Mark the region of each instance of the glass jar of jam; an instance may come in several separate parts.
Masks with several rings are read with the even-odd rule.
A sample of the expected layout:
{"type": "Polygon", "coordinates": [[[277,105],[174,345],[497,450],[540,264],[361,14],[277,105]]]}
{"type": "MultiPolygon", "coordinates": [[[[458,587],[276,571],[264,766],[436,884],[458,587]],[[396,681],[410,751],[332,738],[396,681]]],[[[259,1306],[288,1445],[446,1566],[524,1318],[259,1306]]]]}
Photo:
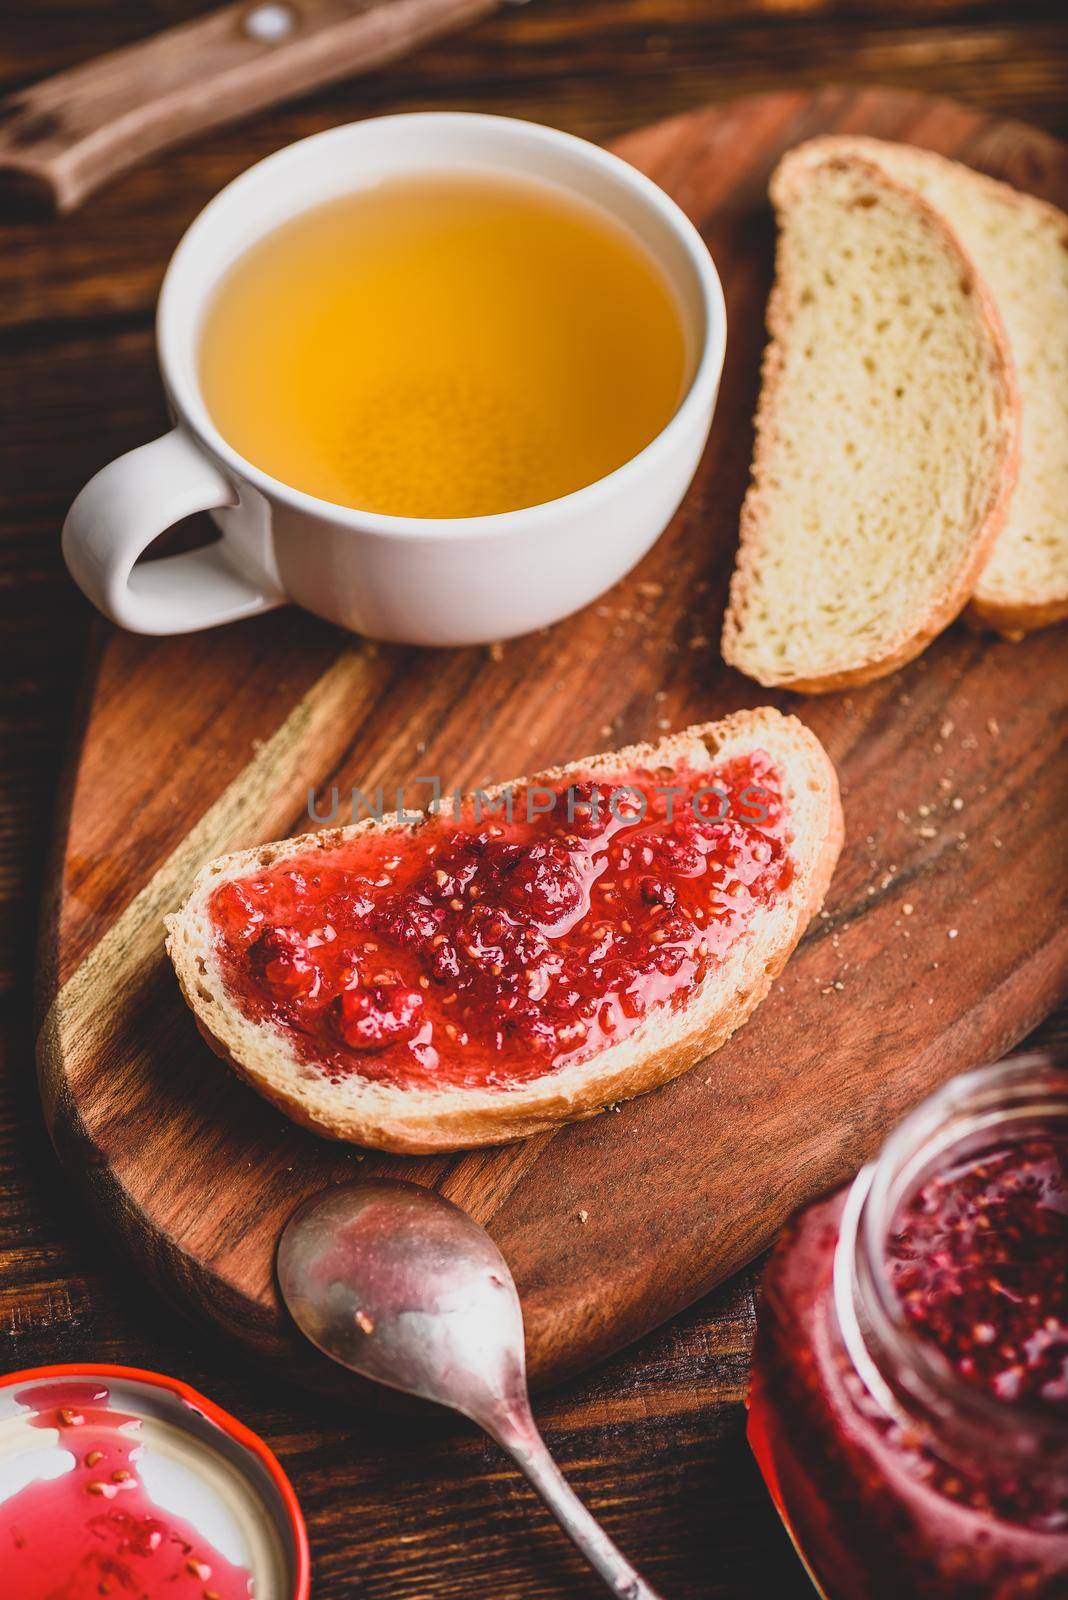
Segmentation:
{"type": "Polygon", "coordinates": [[[1060,1600],[1068,1596],[1068,1061],[1032,1056],[962,1075],[916,1108],[852,1185],[804,1209],[788,1225],[768,1262],[755,1346],[750,1395],[749,1440],[780,1513],[818,1590],[829,1600],[1060,1600]]]}

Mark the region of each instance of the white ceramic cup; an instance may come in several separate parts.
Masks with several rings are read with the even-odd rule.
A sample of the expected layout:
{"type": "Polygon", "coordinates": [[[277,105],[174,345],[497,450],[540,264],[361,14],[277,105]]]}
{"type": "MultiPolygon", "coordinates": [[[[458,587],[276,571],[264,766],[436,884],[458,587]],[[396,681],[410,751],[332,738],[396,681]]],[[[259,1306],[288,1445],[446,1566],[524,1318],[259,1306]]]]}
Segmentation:
{"type": "Polygon", "coordinates": [[[606,590],[641,558],[669,522],[696,470],[710,427],[725,351],[725,314],[719,278],[705,244],[686,216],[654,183],[608,152],[563,132],[517,120],[465,113],[397,115],[338,127],[286,147],[245,172],[212,200],[183,236],[164,277],[157,314],[158,359],[176,427],[104,467],[77,496],[64,525],[63,550],[70,572],[94,605],[123,627],[151,635],[193,631],[249,616],[292,600],[327,619],[372,637],[429,645],[463,645],[520,635],[568,615],[606,590]],[[217,431],[204,405],[197,378],[197,351],[205,308],[228,267],[257,239],[306,209],[397,175],[454,170],[534,177],[593,203],[630,228],[657,260],[674,289],[687,337],[689,382],[673,418],[640,453],[608,476],[557,500],[520,510],[471,518],[417,519],[346,509],[292,488],[245,460],[217,431]],[[200,550],[138,563],[149,544],[172,523],[201,510],[210,512],[223,537],[200,550]]]}

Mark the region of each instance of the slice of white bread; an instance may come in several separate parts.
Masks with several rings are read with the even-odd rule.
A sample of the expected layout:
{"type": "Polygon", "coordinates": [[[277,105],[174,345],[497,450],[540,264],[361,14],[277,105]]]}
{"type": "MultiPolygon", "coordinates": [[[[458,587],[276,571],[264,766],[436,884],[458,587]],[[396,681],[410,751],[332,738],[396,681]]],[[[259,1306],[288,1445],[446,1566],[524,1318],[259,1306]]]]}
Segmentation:
{"type": "Polygon", "coordinates": [[[335,1081],[296,1054],[291,1039],[273,1023],[249,1019],[227,991],[208,902],[219,885],[284,861],[308,863],[371,828],[402,833],[423,825],[388,817],[227,855],[201,869],[183,906],[167,920],[167,947],[183,991],[209,1044],[251,1084],[295,1120],[329,1137],[400,1152],[459,1149],[516,1139],[595,1113],[674,1078],[724,1043],[760,1003],[824,898],[841,846],[843,827],[836,772],[816,737],[795,719],[764,708],[679,732],[654,745],[640,745],[554,769],[530,780],[562,788],[576,772],[609,784],[613,774],[649,771],[663,785],[675,769],[703,772],[748,752],[765,751],[781,775],[794,877],[774,901],[755,908],[747,928],[698,985],[679,999],[651,1008],[633,1033],[597,1053],[520,1084],[503,1088],[399,1087],[350,1075],[335,1081]]]}
{"type": "Polygon", "coordinates": [[[969,616],[1013,637],[1068,617],[1068,216],[1053,206],[932,152],[862,137],[830,136],[800,146],[796,156],[818,161],[830,154],[853,154],[878,163],[887,173],[916,190],[945,217],[984,279],[997,304],[1011,348],[1020,393],[1021,421],[1019,474],[1006,519],[971,599],[969,616]]]}
{"type": "Polygon", "coordinates": [[[812,154],[803,148],[782,159],[769,188],[780,226],[751,483],[742,511],[740,545],[723,632],[723,657],[761,683],[817,692],[868,682],[912,659],[957,616],[969,599],[1004,520],[1016,472],[1019,409],[1008,344],[991,296],[948,225],[928,203],[873,162],[851,153],[812,154]]]}

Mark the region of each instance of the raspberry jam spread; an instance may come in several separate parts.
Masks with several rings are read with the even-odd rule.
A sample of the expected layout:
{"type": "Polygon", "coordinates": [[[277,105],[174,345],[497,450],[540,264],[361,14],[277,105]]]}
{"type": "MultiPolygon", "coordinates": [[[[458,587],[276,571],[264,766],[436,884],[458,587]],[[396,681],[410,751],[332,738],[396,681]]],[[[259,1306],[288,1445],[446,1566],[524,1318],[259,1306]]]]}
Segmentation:
{"type": "Polygon", "coordinates": [[[965,1075],[916,1110],[854,1185],[808,1207],[789,1222],[767,1265],[751,1374],[749,1439],[771,1493],[817,1586],[828,1600],[1065,1600],[1068,1584],[1068,1070],[1043,1056],[965,1075]]]}
{"type": "Polygon", "coordinates": [[[140,1420],[112,1407],[105,1383],[64,1380],[16,1391],[15,1398],[31,1409],[27,1419],[34,1428],[58,1431],[60,1447],[71,1454],[73,1465],[57,1477],[35,1479],[0,1503],[0,1592],[15,1600],[178,1600],[247,1600],[255,1593],[249,1572],[231,1564],[186,1523],[152,1503],[137,1473],[140,1420]]]}
{"type": "Polygon", "coordinates": [[[628,1036],[651,1009],[682,1000],[745,932],[757,908],[770,904],[792,881],[787,817],[778,775],[769,757],[758,751],[701,772],[651,771],[572,779],[568,788],[515,790],[510,811],[436,815],[412,833],[370,833],[218,887],[209,902],[226,986],[246,1015],[284,1028],[305,1060],[335,1079],[350,1074],[393,1085],[504,1087],[543,1074],[628,1036]]]}
{"type": "Polygon", "coordinates": [[[891,1279],[911,1329],[938,1347],[960,1375],[1000,1400],[1055,1406],[1068,1413],[1068,1134],[993,1149],[927,1181],[908,1203],[888,1244],[891,1279]]]}

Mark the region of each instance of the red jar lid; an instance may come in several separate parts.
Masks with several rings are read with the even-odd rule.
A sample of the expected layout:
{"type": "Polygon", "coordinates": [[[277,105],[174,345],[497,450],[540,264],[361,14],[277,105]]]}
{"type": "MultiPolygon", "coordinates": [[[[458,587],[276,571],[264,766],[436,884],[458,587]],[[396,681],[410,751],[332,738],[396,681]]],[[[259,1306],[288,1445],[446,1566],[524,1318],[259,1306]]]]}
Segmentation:
{"type": "Polygon", "coordinates": [[[181,1380],[139,1369],[114,1365],[80,1364],[34,1368],[0,1377],[0,1565],[19,1600],[42,1600],[56,1592],[81,1600],[114,1590],[154,1600],[308,1600],[310,1583],[307,1535],[296,1495],[274,1454],[256,1434],[181,1380]]]}

